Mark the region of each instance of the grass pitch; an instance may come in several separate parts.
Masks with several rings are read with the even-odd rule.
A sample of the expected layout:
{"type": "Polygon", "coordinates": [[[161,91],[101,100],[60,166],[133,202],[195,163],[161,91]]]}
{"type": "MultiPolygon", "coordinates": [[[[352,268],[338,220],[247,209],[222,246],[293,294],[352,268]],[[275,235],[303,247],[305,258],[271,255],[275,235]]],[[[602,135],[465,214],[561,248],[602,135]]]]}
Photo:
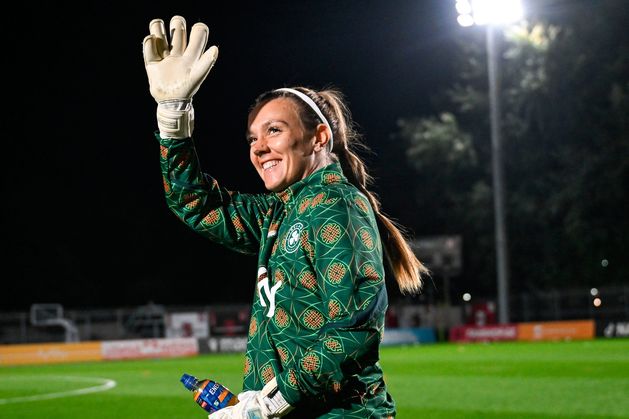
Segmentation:
{"type": "MultiPolygon", "coordinates": [[[[427,345],[382,348],[381,361],[389,391],[397,402],[399,418],[525,418],[530,419],[553,418],[629,418],[629,339],[600,339],[592,341],[472,344],[443,343],[427,345]]],[[[203,355],[189,358],[11,367],[0,367],[0,418],[41,419],[122,419],[126,418],[179,419],[206,418],[207,414],[193,402],[191,395],[178,380],[184,372],[203,378],[211,378],[224,384],[237,394],[241,389],[242,354],[203,355]]]]}

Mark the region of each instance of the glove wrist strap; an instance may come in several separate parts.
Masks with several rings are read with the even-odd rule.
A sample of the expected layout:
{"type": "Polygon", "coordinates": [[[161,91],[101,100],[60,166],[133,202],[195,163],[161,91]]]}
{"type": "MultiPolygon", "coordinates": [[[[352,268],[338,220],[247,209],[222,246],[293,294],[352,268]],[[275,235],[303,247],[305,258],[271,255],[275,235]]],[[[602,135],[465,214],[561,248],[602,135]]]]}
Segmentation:
{"type": "Polygon", "coordinates": [[[282,417],[294,408],[285,399],[278,388],[276,378],[274,378],[265,385],[261,392],[262,400],[268,410],[269,417],[282,417]]]}
{"type": "Polygon", "coordinates": [[[162,138],[170,138],[181,139],[191,137],[194,129],[194,110],[190,100],[171,100],[158,103],[156,114],[159,132],[162,138]]]}

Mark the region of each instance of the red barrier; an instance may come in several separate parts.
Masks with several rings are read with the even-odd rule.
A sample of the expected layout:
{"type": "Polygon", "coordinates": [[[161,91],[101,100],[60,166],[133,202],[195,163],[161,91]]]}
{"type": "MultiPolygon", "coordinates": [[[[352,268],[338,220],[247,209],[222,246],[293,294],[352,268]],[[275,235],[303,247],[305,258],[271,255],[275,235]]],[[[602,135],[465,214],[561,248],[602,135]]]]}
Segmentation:
{"type": "Polygon", "coordinates": [[[506,324],[504,325],[476,326],[461,326],[451,328],[449,332],[449,340],[456,342],[478,342],[501,341],[512,341],[517,339],[517,326],[514,324],[506,324]]]}

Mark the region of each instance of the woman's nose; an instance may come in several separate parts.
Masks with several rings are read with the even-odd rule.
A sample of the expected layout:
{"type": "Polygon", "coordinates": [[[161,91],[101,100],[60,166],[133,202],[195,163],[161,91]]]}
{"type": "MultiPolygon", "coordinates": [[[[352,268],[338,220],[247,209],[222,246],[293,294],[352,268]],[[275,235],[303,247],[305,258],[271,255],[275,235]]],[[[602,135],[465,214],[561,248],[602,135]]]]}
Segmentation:
{"type": "Polygon", "coordinates": [[[252,145],[253,153],[256,155],[260,155],[268,151],[268,148],[266,140],[262,138],[258,138],[252,145]]]}

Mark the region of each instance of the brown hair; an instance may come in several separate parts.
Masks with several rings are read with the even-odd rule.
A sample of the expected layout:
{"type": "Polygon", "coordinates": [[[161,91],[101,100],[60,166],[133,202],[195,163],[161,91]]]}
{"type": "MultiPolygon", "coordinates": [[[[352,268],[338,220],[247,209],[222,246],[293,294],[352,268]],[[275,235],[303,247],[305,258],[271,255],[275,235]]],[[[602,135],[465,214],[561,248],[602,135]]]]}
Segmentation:
{"type": "MultiPolygon", "coordinates": [[[[380,202],[376,194],[368,190],[368,186],[373,183],[373,178],[369,174],[364,163],[357,153],[358,150],[369,151],[368,147],[362,142],[362,137],[356,128],[343,94],[339,89],[331,88],[317,91],[304,87],[292,87],[311,98],[319,108],[331,126],[334,139],[331,154],[332,159],[339,162],[346,177],[354,185],[367,197],[376,214],[386,259],[392,271],[400,290],[404,294],[414,294],[420,292],[423,282],[422,276],[429,273],[428,269],[419,261],[406,239],[406,233],[405,229],[382,212],[380,202]]],[[[317,125],[323,123],[316,114],[304,101],[287,91],[268,91],[258,96],[251,109],[255,109],[261,104],[278,97],[285,97],[290,98],[296,103],[300,110],[300,116],[306,129],[315,129],[317,125]]]]}

